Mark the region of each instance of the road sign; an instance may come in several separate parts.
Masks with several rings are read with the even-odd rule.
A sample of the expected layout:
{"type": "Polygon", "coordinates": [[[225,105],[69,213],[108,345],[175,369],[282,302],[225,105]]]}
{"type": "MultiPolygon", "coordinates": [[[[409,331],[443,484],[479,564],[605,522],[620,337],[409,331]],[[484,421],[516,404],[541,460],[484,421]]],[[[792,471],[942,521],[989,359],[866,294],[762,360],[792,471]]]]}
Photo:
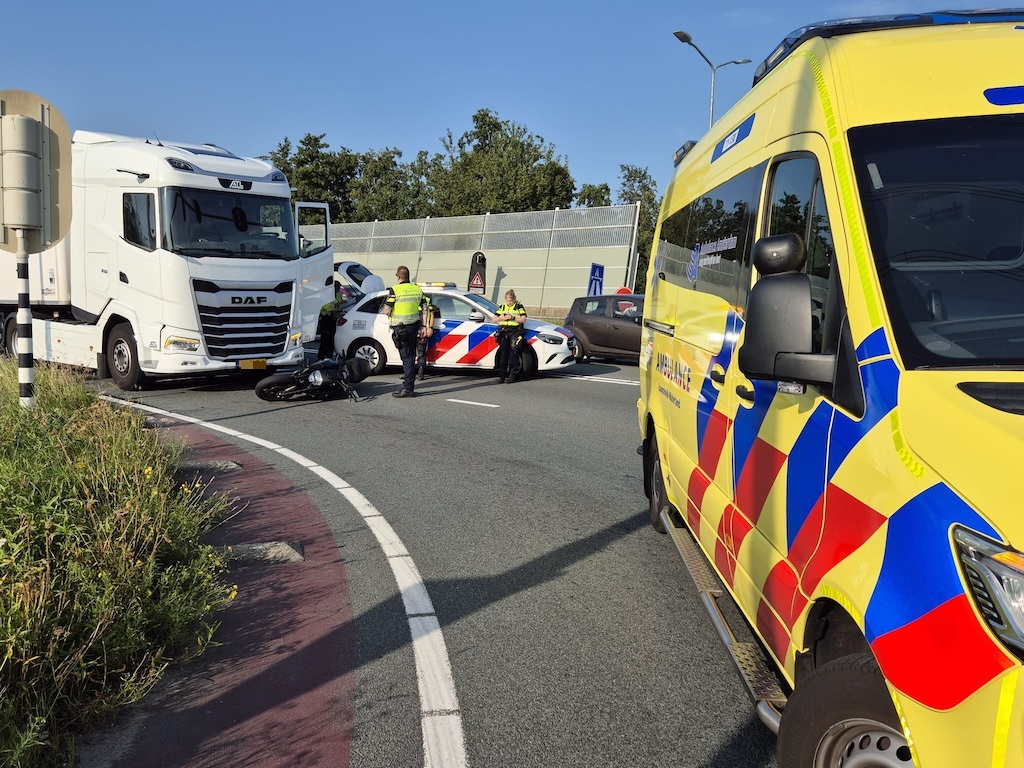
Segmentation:
{"type": "Polygon", "coordinates": [[[603,288],[604,266],[596,263],[592,263],[587,294],[589,296],[595,296],[603,293],[603,288]]]}

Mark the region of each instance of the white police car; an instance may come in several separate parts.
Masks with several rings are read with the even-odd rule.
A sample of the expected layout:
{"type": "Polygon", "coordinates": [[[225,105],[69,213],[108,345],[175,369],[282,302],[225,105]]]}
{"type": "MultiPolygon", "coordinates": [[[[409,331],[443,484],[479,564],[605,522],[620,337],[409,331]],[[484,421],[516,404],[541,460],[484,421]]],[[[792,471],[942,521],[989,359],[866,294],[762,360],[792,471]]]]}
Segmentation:
{"type": "MultiPolygon", "coordinates": [[[[497,346],[495,317],[498,309],[495,304],[482,296],[457,289],[454,283],[420,283],[436,309],[433,334],[430,339],[427,355],[428,365],[435,368],[494,370],[497,346]]],[[[385,365],[401,365],[400,355],[392,340],[388,317],[382,311],[388,291],[369,293],[347,308],[338,321],[335,337],[335,347],[339,355],[365,358],[370,362],[372,375],[381,372],[385,365]]],[[[522,376],[529,376],[536,372],[564,368],[574,364],[575,338],[570,331],[552,324],[527,318],[525,326],[522,356],[522,376]]]]}

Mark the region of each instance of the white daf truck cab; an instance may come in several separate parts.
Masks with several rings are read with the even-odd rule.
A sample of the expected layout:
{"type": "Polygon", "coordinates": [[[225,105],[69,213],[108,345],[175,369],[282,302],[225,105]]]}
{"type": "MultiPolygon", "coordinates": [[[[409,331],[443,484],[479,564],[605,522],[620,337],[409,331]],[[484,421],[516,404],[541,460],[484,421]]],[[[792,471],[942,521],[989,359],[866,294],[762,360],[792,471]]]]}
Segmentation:
{"type": "MultiPolygon", "coordinates": [[[[69,235],[47,251],[29,256],[29,273],[34,358],[92,369],[127,391],[141,386],[150,377],[296,365],[304,360],[304,344],[313,341],[320,307],[333,299],[333,251],[326,203],[291,203],[289,183],[282,172],[263,160],[240,157],[212,144],[195,145],[76,130],[72,138],[72,215],[69,235]],[[305,238],[298,237],[300,221],[305,238]]],[[[14,269],[0,271],[0,325],[4,347],[13,353],[18,335],[30,330],[17,324],[17,283],[14,269]]]]}

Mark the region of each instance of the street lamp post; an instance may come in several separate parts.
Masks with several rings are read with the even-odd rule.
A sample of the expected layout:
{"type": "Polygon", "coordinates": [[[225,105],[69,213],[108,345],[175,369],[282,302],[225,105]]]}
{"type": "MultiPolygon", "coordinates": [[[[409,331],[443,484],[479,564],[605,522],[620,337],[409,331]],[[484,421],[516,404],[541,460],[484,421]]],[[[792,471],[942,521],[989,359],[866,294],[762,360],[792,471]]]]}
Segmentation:
{"type": "Polygon", "coordinates": [[[743,64],[750,63],[751,60],[745,59],[732,60],[715,65],[693,41],[690,35],[684,31],[680,30],[673,33],[676,38],[681,42],[694,48],[710,67],[711,71],[710,115],[709,118],[709,129],[713,126],[714,120],[714,102],[715,78],[717,69],[730,64],[743,64]]]}

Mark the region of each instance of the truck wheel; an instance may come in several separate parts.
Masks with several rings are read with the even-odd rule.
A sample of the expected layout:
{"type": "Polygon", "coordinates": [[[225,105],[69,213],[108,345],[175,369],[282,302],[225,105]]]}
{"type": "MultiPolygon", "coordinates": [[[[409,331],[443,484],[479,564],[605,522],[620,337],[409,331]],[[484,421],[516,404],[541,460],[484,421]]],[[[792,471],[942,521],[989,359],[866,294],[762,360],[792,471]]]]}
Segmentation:
{"type": "Polygon", "coordinates": [[[830,768],[848,765],[862,765],[874,768],[910,768],[914,765],[909,747],[879,668],[871,654],[863,653],[836,659],[818,668],[796,687],[785,708],[780,727],[778,745],[778,768],[802,768],[806,766],[830,768]]]}
{"type": "Polygon", "coordinates": [[[369,375],[376,375],[382,372],[386,363],[386,356],[383,348],[377,341],[367,338],[356,340],[350,347],[348,357],[366,359],[370,364],[370,368],[369,375]]]}
{"type": "Polygon", "coordinates": [[[108,367],[112,380],[118,388],[128,391],[139,388],[143,380],[143,375],[139,366],[136,341],[130,325],[126,323],[120,323],[111,330],[107,340],[107,359],[108,367]]]}
{"type": "Polygon", "coordinates": [[[6,322],[3,331],[4,355],[8,357],[17,357],[17,347],[18,331],[16,318],[11,315],[6,322]]]}
{"type": "Polygon", "coordinates": [[[645,463],[648,473],[647,485],[649,489],[649,516],[651,526],[659,533],[667,533],[666,529],[661,519],[662,511],[667,510],[670,506],[668,501],[656,436],[652,433],[647,449],[648,453],[645,463]]]}

